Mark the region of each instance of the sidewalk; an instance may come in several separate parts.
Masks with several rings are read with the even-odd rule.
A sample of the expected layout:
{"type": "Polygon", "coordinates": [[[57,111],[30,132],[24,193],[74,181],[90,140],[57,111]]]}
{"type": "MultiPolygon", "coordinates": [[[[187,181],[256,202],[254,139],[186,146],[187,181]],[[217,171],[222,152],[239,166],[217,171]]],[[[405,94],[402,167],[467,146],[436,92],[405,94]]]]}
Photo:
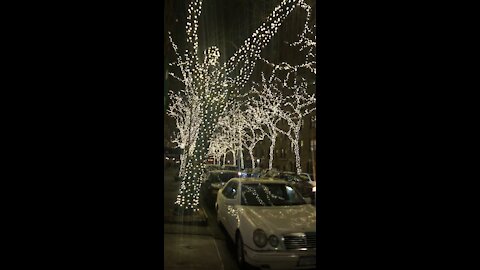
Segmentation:
{"type": "Polygon", "coordinates": [[[164,257],[165,259],[164,268],[171,270],[182,269],[209,270],[224,269],[224,267],[220,257],[218,249],[214,240],[211,236],[199,235],[167,234],[164,234],[164,257]]]}
{"type": "MultiPolygon", "coordinates": [[[[173,223],[172,220],[164,220],[164,268],[171,270],[189,269],[196,270],[208,270],[225,269],[221,259],[217,245],[211,231],[207,225],[206,220],[205,223],[196,223],[182,222],[173,223]]],[[[166,170],[164,180],[164,219],[170,219],[175,218],[171,215],[180,184],[180,182],[175,182],[174,177],[177,171],[170,169],[166,170]]],[[[177,217],[180,219],[183,217],[177,217]]]]}
{"type": "Polygon", "coordinates": [[[203,209],[200,209],[196,214],[192,215],[181,216],[175,215],[173,211],[175,206],[174,202],[175,202],[179,191],[181,182],[179,181],[175,181],[174,179],[177,174],[177,170],[170,168],[165,171],[164,177],[164,223],[170,223],[188,225],[196,225],[207,226],[207,216],[203,209]]]}

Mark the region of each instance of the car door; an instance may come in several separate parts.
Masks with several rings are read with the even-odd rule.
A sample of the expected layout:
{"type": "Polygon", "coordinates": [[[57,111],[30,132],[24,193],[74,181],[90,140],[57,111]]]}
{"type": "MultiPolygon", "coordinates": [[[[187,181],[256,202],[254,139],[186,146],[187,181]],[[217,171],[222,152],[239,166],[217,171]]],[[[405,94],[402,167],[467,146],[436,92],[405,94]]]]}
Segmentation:
{"type": "Polygon", "coordinates": [[[225,202],[227,199],[228,192],[230,192],[231,188],[232,182],[229,182],[221,189],[217,196],[217,207],[218,207],[217,212],[218,218],[225,226],[226,222],[227,208],[225,202]]]}
{"type": "Polygon", "coordinates": [[[220,219],[226,230],[232,238],[234,237],[232,231],[232,211],[234,204],[235,206],[236,191],[238,188],[238,182],[234,181],[229,181],[222,190],[222,191],[218,197],[218,214],[220,217],[220,219]]]}

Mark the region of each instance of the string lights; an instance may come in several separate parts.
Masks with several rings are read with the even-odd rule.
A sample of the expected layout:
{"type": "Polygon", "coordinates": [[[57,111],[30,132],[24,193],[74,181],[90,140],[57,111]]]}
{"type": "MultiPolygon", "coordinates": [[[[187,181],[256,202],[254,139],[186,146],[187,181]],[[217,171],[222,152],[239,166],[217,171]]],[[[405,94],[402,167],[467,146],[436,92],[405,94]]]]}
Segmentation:
{"type": "Polygon", "coordinates": [[[250,92],[252,95],[250,102],[254,108],[258,108],[257,112],[262,120],[262,126],[264,129],[264,135],[271,141],[269,152],[269,171],[273,168],[274,151],[278,134],[278,124],[281,119],[280,116],[284,99],[283,94],[278,89],[273,81],[274,76],[271,76],[268,81],[262,72],[262,83],[255,83],[250,92]]]}
{"type": "Polygon", "coordinates": [[[298,82],[296,79],[293,86],[288,86],[286,87],[293,91],[293,94],[286,97],[286,101],[284,105],[285,110],[279,111],[279,116],[286,121],[288,127],[287,131],[278,128],[279,132],[287,136],[293,146],[296,164],[296,170],[299,175],[302,172],[300,158],[300,148],[299,144],[300,138],[300,131],[304,117],[316,110],[315,102],[316,103],[315,94],[308,94],[307,89],[308,85],[306,81],[298,82]]]}
{"type": "MultiPolygon", "coordinates": [[[[283,0],[266,19],[265,21],[224,64],[220,64],[220,50],[214,45],[203,52],[203,61],[200,62],[198,38],[198,26],[203,0],[192,0],[188,6],[186,27],[187,45],[186,51],[182,55],[169,32],[169,37],[176,56],[176,62],[169,64],[179,69],[179,74],[168,73],[174,78],[181,82],[184,86],[184,96],[193,95],[192,101],[184,108],[191,109],[190,122],[196,124],[188,132],[180,131],[178,142],[188,148],[187,155],[182,175],[181,187],[175,203],[185,214],[198,211],[199,198],[201,179],[205,165],[205,161],[208,156],[212,139],[219,117],[224,111],[228,101],[240,96],[240,91],[249,81],[262,50],[269,42],[276,33],[288,15],[298,6],[305,8],[309,6],[302,0],[283,0]]],[[[182,125],[180,120],[176,125],[182,125]]]]}

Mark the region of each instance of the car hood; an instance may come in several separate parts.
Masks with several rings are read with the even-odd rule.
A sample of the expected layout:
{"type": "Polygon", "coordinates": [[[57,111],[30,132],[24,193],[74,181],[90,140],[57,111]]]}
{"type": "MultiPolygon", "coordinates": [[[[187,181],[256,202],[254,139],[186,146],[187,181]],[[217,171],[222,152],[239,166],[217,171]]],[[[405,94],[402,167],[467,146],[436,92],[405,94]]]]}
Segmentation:
{"type": "Polygon", "coordinates": [[[239,213],[246,219],[256,227],[264,230],[268,233],[281,234],[299,232],[309,232],[316,231],[316,208],[309,204],[304,205],[286,206],[272,206],[268,207],[260,206],[239,206],[239,213]]]}

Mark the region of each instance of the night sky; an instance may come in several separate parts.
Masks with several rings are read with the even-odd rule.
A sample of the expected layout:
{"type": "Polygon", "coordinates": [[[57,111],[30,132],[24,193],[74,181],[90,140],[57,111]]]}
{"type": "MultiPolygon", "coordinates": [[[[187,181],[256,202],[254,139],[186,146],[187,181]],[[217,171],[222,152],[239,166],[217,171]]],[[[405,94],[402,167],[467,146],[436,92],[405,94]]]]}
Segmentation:
{"type": "MultiPolygon", "coordinates": [[[[230,57],[259,26],[281,1],[277,0],[267,0],[263,1],[251,0],[232,0],[228,1],[220,0],[205,0],[203,3],[202,13],[200,17],[199,32],[199,41],[200,51],[202,51],[210,46],[215,45],[221,50],[221,59],[223,63],[226,57],[230,57]]],[[[277,34],[266,48],[262,54],[270,59],[280,61],[295,61],[295,51],[290,48],[284,41],[291,42],[295,40],[296,34],[300,32],[303,28],[305,12],[300,8],[298,8],[288,16],[277,34]]],[[[165,5],[166,10],[165,17],[165,32],[170,31],[174,40],[180,48],[184,48],[185,34],[185,22],[187,6],[188,1],[166,0],[165,5]]],[[[315,20],[315,1],[308,1],[313,8],[312,20],[315,20]]],[[[166,39],[166,53],[170,54],[172,50],[166,39]]]]}
{"type": "MultiPolygon", "coordinates": [[[[234,53],[244,42],[264,21],[281,1],[277,0],[267,0],[263,1],[253,0],[203,0],[202,13],[199,20],[199,51],[201,52],[210,46],[217,46],[220,50],[222,63],[234,53]]],[[[298,52],[298,48],[291,47],[288,43],[296,41],[299,33],[303,30],[306,12],[301,8],[297,7],[285,20],[277,33],[270,42],[263,50],[261,55],[270,61],[279,63],[284,61],[293,64],[299,64],[304,58],[304,54],[298,52]]],[[[183,0],[165,0],[165,56],[166,66],[175,61],[176,57],[168,38],[167,32],[172,32],[172,38],[179,48],[180,53],[184,52],[186,37],[185,30],[187,11],[189,1],[183,0]]],[[[261,72],[271,70],[271,68],[265,65],[260,61],[258,61],[251,79],[259,82],[261,72]]],[[[166,82],[165,94],[168,95],[168,91],[183,88],[182,84],[170,77],[166,82]]],[[[168,139],[173,124],[167,117],[165,123],[165,135],[168,139]]],[[[316,20],[315,0],[311,0],[307,1],[312,7],[312,21],[316,20]]],[[[170,69],[169,72],[178,72],[170,69]]],[[[245,87],[249,90],[249,84],[245,87]]],[[[315,77],[309,74],[312,79],[315,77]]]]}

